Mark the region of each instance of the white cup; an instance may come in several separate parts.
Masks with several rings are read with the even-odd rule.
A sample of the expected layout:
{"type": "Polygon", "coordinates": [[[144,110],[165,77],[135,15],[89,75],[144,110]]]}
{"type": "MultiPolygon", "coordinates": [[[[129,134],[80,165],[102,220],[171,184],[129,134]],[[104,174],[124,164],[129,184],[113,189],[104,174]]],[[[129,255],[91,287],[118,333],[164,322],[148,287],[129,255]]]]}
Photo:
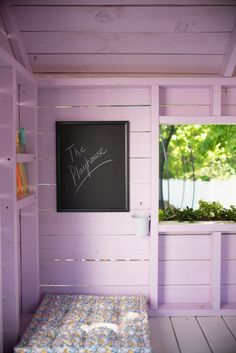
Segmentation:
{"type": "Polygon", "coordinates": [[[150,215],[148,214],[134,214],[132,216],[134,231],[137,236],[145,236],[149,234],[149,227],[150,215]]]}

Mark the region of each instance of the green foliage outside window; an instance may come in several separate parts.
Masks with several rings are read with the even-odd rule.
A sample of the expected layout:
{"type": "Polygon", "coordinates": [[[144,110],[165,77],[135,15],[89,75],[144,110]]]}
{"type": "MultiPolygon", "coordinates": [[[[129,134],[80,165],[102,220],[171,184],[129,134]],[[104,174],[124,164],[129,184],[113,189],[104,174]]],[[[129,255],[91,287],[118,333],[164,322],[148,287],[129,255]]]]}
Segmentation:
{"type": "Polygon", "coordinates": [[[236,125],[186,125],[174,126],[162,125],[160,129],[160,150],[163,150],[162,145],[169,143],[167,147],[168,159],[168,172],[167,169],[167,164],[165,164],[162,177],[167,178],[192,179],[193,173],[192,163],[194,163],[194,178],[203,180],[220,179],[226,179],[236,174],[236,125]]]}
{"type": "Polygon", "coordinates": [[[218,220],[220,219],[236,221],[236,208],[232,205],[228,210],[217,202],[212,202],[200,201],[198,209],[194,210],[190,207],[185,207],[182,211],[174,207],[170,207],[169,202],[164,202],[163,189],[163,180],[177,179],[185,181],[190,179],[194,183],[198,180],[206,181],[217,180],[224,180],[236,175],[236,125],[160,125],[159,152],[159,179],[160,193],[159,206],[160,210],[159,217],[160,220],[175,220],[182,221],[186,220],[190,221],[203,220],[218,220]]]}

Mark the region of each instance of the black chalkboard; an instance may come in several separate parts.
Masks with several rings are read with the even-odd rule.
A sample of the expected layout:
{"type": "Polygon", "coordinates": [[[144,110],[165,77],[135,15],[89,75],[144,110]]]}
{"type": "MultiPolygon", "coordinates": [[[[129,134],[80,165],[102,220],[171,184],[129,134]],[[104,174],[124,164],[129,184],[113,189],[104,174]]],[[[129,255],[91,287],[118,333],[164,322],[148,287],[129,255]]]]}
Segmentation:
{"type": "Polygon", "coordinates": [[[101,211],[114,212],[125,212],[129,211],[128,149],[129,121],[107,122],[75,122],[61,121],[56,123],[56,151],[57,173],[57,211],[62,212],[73,212],[90,211],[97,212],[101,211]]]}

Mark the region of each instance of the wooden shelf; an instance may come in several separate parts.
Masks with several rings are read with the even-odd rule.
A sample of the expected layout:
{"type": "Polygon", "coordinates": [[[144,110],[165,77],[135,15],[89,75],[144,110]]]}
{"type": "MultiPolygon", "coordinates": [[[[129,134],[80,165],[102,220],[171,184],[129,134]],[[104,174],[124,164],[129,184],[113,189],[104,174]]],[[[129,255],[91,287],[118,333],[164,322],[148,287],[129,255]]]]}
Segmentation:
{"type": "Polygon", "coordinates": [[[36,199],[36,195],[35,194],[31,194],[21,199],[17,200],[16,205],[17,203],[17,208],[18,210],[23,208],[33,203],[36,199]]]}
{"type": "Polygon", "coordinates": [[[35,154],[22,153],[18,153],[17,155],[16,153],[16,162],[19,163],[24,163],[33,162],[37,159],[36,158],[35,154]]]}

